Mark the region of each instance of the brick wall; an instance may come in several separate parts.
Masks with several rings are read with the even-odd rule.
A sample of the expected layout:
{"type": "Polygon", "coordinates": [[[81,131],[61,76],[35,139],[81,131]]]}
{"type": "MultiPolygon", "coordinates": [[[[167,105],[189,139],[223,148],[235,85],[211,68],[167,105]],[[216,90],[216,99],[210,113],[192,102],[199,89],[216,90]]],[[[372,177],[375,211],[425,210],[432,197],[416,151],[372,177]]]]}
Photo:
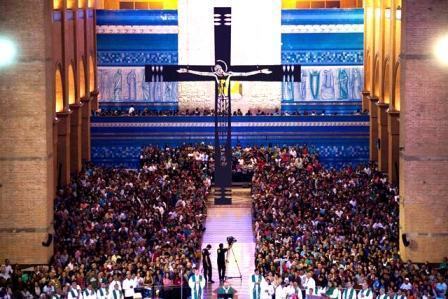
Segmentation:
{"type": "Polygon", "coordinates": [[[53,172],[52,109],[50,99],[53,93],[53,82],[49,75],[51,51],[50,28],[50,1],[16,0],[2,0],[0,4],[0,10],[5,17],[0,19],[0,26],[2,33],[9,36],[15,40],[19,50],[16,64],[0,71],[0,211],[0,259],[10,258],[13,263],[46,263],[51,255],[52,247],[42,247],[41,242],[47,238],[53,216],[53,208],[52,204],[53,192],[49,187],[53,182],[53,172]]]}
{"type": "Polygon", "coordinates": [[[400,194],[401,198],[400,215],[400,234],[406,233],[411,241],[410,247],[404,247],[400,241],[400,251],[404,259],[410,259],[417,262],[439,262],[447,253],[448,241],[448,93],[446,86],[448,79],[448,67],[439,65],[432,55],[432,48],[437,37],[447,33],[448,23],[448,2],[439,0],[418,1],[412,0],[403,1],[401,68],[402,73],[401,82],[400,145],[402,149],[400,155],[400,194]]]}

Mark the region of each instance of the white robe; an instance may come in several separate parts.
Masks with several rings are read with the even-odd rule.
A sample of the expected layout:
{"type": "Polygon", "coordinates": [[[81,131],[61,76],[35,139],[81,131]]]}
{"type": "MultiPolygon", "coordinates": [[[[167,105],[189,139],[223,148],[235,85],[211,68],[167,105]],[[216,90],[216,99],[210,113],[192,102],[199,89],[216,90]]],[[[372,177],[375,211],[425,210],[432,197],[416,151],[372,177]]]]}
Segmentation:
{"type": "Polygon", "coordinates": [[[289,285],[285,287],[284,286],[283,291],[285,295],[285,298],[290,298],[295,292],[295,290],[293,286],[291,285],[289,285]]]}
{"type": "Polygon", "coordinates": [[[253,282],[252,281],[253,276],[257,276],[254,274],[252,274],[249,279],[249,290],[250,298],[253,299],[260,299],[261,295],[261,289],[259,294],[258,289],[257,287],[255,290],[255,298],[254,295],[254,291],[253,293],[254,288],[258,285],[258,281],[260,281],[260,290],[264,283],[266,283],[264,278],[261,274],[261,279],[257,278],[255,279],[255,283],[253,282]]]}
{"type": "Polygon", "coordinates": [[[275,290],[275,299],[286,299],[285,289],[284,289],[282,285],[279,285],[275,290]]]}
{"type": "Polygon", "coordinates": [[[260,299],[272,299],[272,294],[273,296],[275,294],[275,290],[273,285],[271,284],[265,283],[261,285],[261,294],[260,299]]]}
{"type": "Polygon", "coordinates": [[[188,283],[191,290],[191,293],[192,299],[203,299],[204,293],[205,282],[205,278],[201,275],[200,274],[198,275],[192,275],[189,279],[188,283]],[[196,293],[194,293],[195,291],[195,284],[196,286],[196,293]]]}
{"type": "Polygon", "coordinates": [[[369,289],[363,290],[363,289],[359,291],[357,297],[359,299],[373,299],[373,291],[369,289]]]}
{"type": "Polygon", "coordinates": [[[68,292],[67,298],[70,299],[78,299],[82,298],[82,294],[81,294],[80,290],[71,288],[70,289],[68,292]]]}
{"type": "Polygon", "coordinates": [[[342,299],[355,299],[357,295],[356,294],[356,290],[355,290],[352,288],[348,288],[350,289],[345,289],[342,293],[342,299]],[[352,289],[353,291],[353,296],[351,296],[352,292],[352,289]]]}
{"type": "Polygon", "coordinates": [[[109,299],[120,299],[124,298],[124,296],[121,290],[114,290],[110,292],[109,293],[109,299]],[[114,295],[115,293],[115,297],[114,295]]]}
{"type": "Polygon", "coordinates": [[[97,299],[107,299],[108,297],[107,293],[108,295],[108,293],[106,288],[100,288],[102,289],[98,289],[96,292],[97,299]],[[103,295],[101,295],[101,291],[99,290],[102,290],[103,295]]]}
{"type": "Polygon", "coordinates": [[[85,289],[82,293],[84,299],[96,299],[96,294],[94,290],[85,289]]]}
{"type": "Polygon", "coordinates": [[[316,286],[315,281],[311,276],[310,278],[306,277],[305,280],[304,285],[306,292],[307,297],[310,293],[310,290],[312,290],[312,294],[314,295],[316,291],[316,286]]]}

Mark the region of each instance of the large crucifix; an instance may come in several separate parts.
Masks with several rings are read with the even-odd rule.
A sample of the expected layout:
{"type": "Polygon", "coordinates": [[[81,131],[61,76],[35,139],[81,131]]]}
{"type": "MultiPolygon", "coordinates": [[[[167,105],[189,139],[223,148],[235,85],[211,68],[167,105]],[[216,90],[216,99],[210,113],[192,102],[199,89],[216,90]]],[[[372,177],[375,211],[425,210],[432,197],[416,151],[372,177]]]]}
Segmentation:
{"type": "Polygon", "coordinates": [[[231,204],[232,168],[232,141],[231,118],[232,113],[231,106],[231,80],[250,81],[300,82],[300,65],[257,65],[239,66],[230,64],[231,48],[231,28],[230,23],[231,7],[215,7],[214,11],[215,37],[215,56],[216,64],[212,66],[170,65],[146,65],[145,70],[145,82],[215,81],[215,124],[214,143],[215,175],[214,179],[215,187],[215,204],[231,204]]]}

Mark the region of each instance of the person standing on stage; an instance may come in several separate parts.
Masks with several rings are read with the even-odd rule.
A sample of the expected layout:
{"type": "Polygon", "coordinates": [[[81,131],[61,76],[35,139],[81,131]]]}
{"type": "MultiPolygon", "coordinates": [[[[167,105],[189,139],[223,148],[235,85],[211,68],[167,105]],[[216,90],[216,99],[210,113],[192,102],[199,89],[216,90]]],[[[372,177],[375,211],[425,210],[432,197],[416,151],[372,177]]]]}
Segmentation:
{"type": "Polygon", "coordinates": [[[223,282],[225,277],[226,267],[226,252],[230,249],[228,248],[224,248],[224,246],[222,242],[221,244],[220,242],[219,247],[217,250],[217,258],[218,270],[219,278],[220,282],[223,282]]]}
{"type": "Polygon", "coordinates": [[[212,269],[210,255],[210,250],[212,246],[209,243],[202,251],[203,271],[206,282],[213,283],[215,282],[212,279],[212,269]]]}
{"type": "Polygon", "coordinates": [[[191,290],[191,298],[194,299],[203,299],[204,290],[205,284],[205,278],[201,275],[200,275],[198,270],[195,266],[193,269],[193,275],[191,275],[189,279],[188,284],[191,290]]]}

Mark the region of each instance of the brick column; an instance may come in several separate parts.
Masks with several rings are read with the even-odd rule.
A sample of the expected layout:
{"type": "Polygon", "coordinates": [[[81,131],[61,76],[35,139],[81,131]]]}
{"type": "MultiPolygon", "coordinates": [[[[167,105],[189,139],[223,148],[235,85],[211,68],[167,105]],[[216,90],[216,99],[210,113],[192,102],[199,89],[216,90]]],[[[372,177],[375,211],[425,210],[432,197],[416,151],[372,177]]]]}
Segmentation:
{"type": "Polygon", "coordinates": [[[81,135],[82,113],[82,105],[78,104],[69,105],[72,112],[70,119],[70,174],[76,174],[80,172],[82,165],[81,154],[82,156],[81,147],[81,135]]]}
{"type": "Polygon", "coordinates": [[[386,172],[388,171],[388,125],[387,110],[389,105],[385,103],[377,103],[378,137],[378,143],[379,147],[378,154],[378,163],[379,171],[386,172]]]}
{"type": "Polygon", "coordinates": [[[53,251],[52,243],[43,247],[42,242],[48,240],[48,234],[52,232],[54,190],[53,189],[53,134],[54,104],[52,96],[54,91],[51,39],[51,1],[18,0],[1,0],[0,5],[0,31],[10,37],[17,44],[18,52],[14,65],[5,67],[0,70],[0,208],[0,261],[9,258],[13,264],[47,264],[53,251]]]}
{"type": "Polygon", "coordinates": [[[58,128],[60,120],[59,118],[55,117],[53,121],[53,186],[54,193],[52,194],[55,195],[57,191],[58,183],[58,154],[57,156],[58,148],[58,128]]]}
{"type": "Polygon", "coordinates": [[[368,112],[369,110],[369,100],[370,92],[368,91],[363,91],[361,92],[362,98],[362,112],[368,112]]]}
{"type": "Polygon", "coordinates": [[[387,112],[387,118],[388,126],[387,124],[388,132],[388,167],[387,169],[389,181],[396,185],[398,182],[399,158],[399,117],[400,113],[398,111],[394,111],[389,109],[387,112]]]}
{"type": "Polygon", "coordinates": [[[448,1],[432,0],[422,1],[404,0],[402,10],[402,24],[401,81],[400,144],[402,148],[400,152],[400,254],[404,260],[410,259],[415,262],[422,262],[426,261],[438,263],[447,255],[448,241],[448,116],[448,90],[446,86],[448,79],[448,67],[435,59],[433,52],[433,47],[438,37],[447,34],[448,22],[448,1]],[[401,240],[404,233],[410,242],[408,247],[401,240]]]}
{"type": "Polygon", "coordinates": [[[83,104],[82,111],[82,129],[81,127],[82,135],[81,141],[82,155],[82,161],[90,161],[91,159],[91,155],[90,150],[91,146],[90,133],[90,125],[91,107],[91,103],[90,98],[86,98],[82,99],[83,104]]]}
{"type": "Polygon", "coordinates": [[[57,182],[58,188],[67,185],[70,181],[70,113],[66,112],[62,112],[57,114],[58,119],[59,117],[58,130],[58,147],[57,158],[58,156],[57,165],[57,182]]]}
{"type": "Polygon", "coordinates": [[[377,147],[378,135],[378,123],[377,116],[378,110],[376,105],[378,101],[378,98],[374,96],[369,96],[368,98],[369,102],[369,106],[370,126],[370,133],[369,152],[369,156],[371,161],[377,161],[378,159],[378,151],[377,147]]]}

